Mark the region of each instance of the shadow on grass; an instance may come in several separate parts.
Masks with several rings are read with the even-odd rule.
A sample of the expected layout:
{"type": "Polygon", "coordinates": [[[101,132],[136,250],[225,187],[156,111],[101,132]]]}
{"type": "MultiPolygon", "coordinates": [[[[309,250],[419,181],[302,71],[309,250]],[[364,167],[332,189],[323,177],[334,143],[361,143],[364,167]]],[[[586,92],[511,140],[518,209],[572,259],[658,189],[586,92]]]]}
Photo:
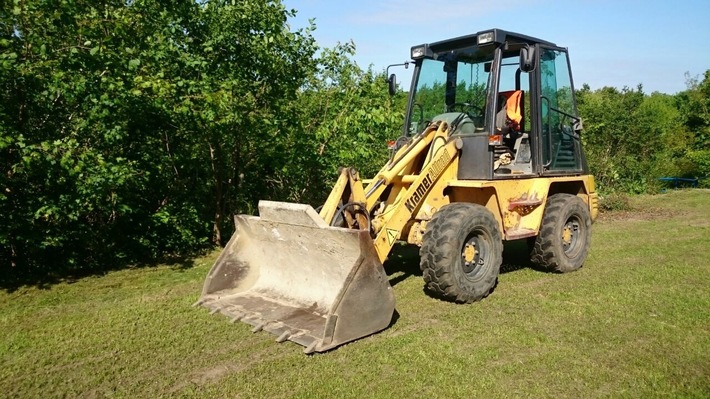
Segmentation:
{"type": "Polygon", "coordinates": [[[412,276],[423,276],[419,266],[420,262],[419,253],[419,246],[408,244],[396,244],[392,249],[388,258],[384,264],[385,271],[389,277],[389,282],[392,287],[412,276]]]}
{"type": "Polygon", "coordinates": [[[61,283],[66,283],[70,284],[87,277],[103,276],[110,272],[127,269],[151,268],[161,265],[168,265],[175,270],[184,271],[195,266],[195,258],[205,253],[204,251],[178,256],[170,256],[138,262],[125,262],[118,261],[102,262],[96,266],[84,267],[73,267],[61,266],[55,267],[47,266],[40,268],[8,268],[0,274],[0,291],[12,293],[24,287],[33,287],[41,289],[49,289],[54,285],[61,283]]]}
{"type": "Polygon", "coordinates": [[[524,269],[532,269],[537,271],[546,272],[530,260],[530,251],[526,239],[517,240],[504,242],[503,260],[500,271],[500,274],[504,274],[524,269]]]}
{"type": "MultiPolygon", "coordinates": [[[[419,247],[414,245],[395,245],[388,259],[384,264],[385,269],[389,278],[390,285],[393,286],[413,276],[422,276],[422,272],[420,269],[419,247]]],[[[528,245],[526,239],[504,242],[503,260],[500,271],[500,275],[524,269],[532,269],[538,271],[545,272],[530,260],[528,245]]]]}
{"type": "MultiPolygon", "coordinates": [[[[124,262],[118,261],[104,262],[97,266],[89,267],[62,267],[24,268],[7,268],[4,273],[0,273],[0,290],[11,293],[23,287],[35,287],[41,289],[48,289],[52,286],[59,283],[73,283],[80,279],[93,276],[101,276],[113,271],[128,269],[155,267],[159,265],[169,265],[175,270],[187,270],[195,266],[194,259],[199,256],[204,255],[205,251],[191,254],[137,262],[124,262]]],[[[413,276],[423,276],[420,268],[419,247],[414,245],[397,244],[393,249],[384,265],[391,287],[413,276]]],[[[528,268],[539,270],[529,259],[526,239],[516,241],[506,242],[504,246],[503,261],[500,272],[502,274],[528,268]]]]}
{"type": "MultiPolygon", "coordinates": [[[[392,318],[390,322],[386,328],[390,328],[396,324],[400,317],[400,315],[396,308],[393,313],[392,318]]],[[[380,331],[376,332],[375,333],[375,334],[379,332],[380,331]]]]}

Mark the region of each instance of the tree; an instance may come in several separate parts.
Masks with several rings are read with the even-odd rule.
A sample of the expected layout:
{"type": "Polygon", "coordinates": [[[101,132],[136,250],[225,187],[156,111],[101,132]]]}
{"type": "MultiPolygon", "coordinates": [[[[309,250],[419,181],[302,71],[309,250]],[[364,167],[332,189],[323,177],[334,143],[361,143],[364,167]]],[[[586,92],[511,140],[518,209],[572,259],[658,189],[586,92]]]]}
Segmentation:
{"type": "Polygon", "coordinates": [[[318,49],[309,28],[292,31],[286,21],[296,13],[279,2],[210,0],[165,2],[150,0],[92,2],[24,1],[5,2],[0,10],[0,222],[0,264],[16,266],[12,272],[36,274],[118,266],[221,244],[231,235],[233,213],[254,213],[258,199],[288,200],[318,204],[327,196],[339,166],[355,166],[367,177],[387,160],[387,141],[396,138],[401,131],[404,96],[388,97],[384,75],[362,69],[351,60],[356,48],[349,42],[330,49],[318,49]]]}
{"type": "Polygon", "coordinates": [[[620,191],[630,193],[639,193],[654,189],[658,184],[658,177],[707,177],[710,173],[710,71],[706,71],[704,79],[688,78],[688,89],[676,95],[669,95],[660,93],[644,94],[640,85],[636,90],[625,88],[621,90],[607,87],[592,92],[586,84],[577,94],[580,113],[585,120],[584,144],[590,166],[602,191],[620,191]]]}
{"type": "Polygon", "coordinates": [[[691,77],[686,73],[687,90],[676,95],[676,105],[679,111],[682,122],[692,138],[684,149],[685,160],[682,174],[688,177],[701,177],[705,178],[702,183],[705,187],[710,186],[710,182],[707,178],[710,177],[710,70],[706,70],[702,80],[697,77],[691,77]]]}
{"type": "Polygon", "coordinates": [[[325,200],[338,174],[338,168],[342,166],[352,166],[357,168],[363,177],[372,177],[384,164],[388,157],[387,142],[396,138],[401,134],[404,111],[404,95],[389,97],[384,73],[376,73],[370,68],[364,71],[351,58],[355,52],[355,45],[351,42],[336,45],[333,49],[323,49],[317,60],[320,69],[308,81],[300,93],[295,112],[299,114],[300,124],[299,131],[289,144],[289,160],[277,179],[284,184],[290,184],[293,189],[290,195],[281,196],[297,202],[306,202],[318,206],[325,200]]]}
{"type": "Polygon", "coordinates": [[[224,239],[223,229],[231,223],[226,216],[234,210],[245,210],[270,189],[264,182],[274,172],[268,169],[285,161],[280,149],[283,133],[298,123],[293,114],[282,113],[315,70],[315,44],[309,29],[290,32],[285,21],[294,14],[278,2],[243,1],[163,2],[152,0],[93,2],[17,1],[4,3],[0,12],[0,84],[3,96],[0,111],[0,257],[2,263],[46,270],[70,267],[92,267],[110,262],[124,262],[194,249],[224,239]]]}
{"type": "Polygon", "coordinates": [[[635,112],[643,101],[644,97],[641,86],[636,89],[623,88],[620,92],[617,88],[605,87],[592,93],[586,85],[577,95],[579,111],[584,119],[585,131],[583,137],[586,153],[592,172],[595,176],[599,186],[603,189],[618,189],[627,190],[624,184],[638,181],[643,178],[636,173],[640,170],[637,164],[640,159],[639,150],[643,150],[645,139],[641,138],[638,118],[635,112]]]}

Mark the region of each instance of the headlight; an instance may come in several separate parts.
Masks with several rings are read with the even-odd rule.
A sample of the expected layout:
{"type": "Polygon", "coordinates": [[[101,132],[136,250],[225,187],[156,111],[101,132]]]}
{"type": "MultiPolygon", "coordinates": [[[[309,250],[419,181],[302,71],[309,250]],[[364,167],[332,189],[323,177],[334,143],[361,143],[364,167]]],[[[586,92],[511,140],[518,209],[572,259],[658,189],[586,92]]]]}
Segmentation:
{"type": "Polygon", "coordinates": [[[478,45],[487,44],[493,42],[494,38],[494,34],[492,31],[490,32],[483,33],[477,36],[477,43],[478,45]]]}
{"type": "Polygon", "coordinates": [[[411,58],[413,59],[417,59],[423,57],[425,53],[425,47],[423,46],[419,46],[421,47],[413,47],[411,50],[411,58]]]}

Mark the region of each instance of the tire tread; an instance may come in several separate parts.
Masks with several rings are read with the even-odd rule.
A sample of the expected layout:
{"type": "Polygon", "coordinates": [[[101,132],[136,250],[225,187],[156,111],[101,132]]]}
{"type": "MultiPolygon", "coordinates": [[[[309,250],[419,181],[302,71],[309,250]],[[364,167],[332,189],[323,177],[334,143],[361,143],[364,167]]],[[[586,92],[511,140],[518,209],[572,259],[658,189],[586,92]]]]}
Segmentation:
{"type": "Polygon", "coordinates": [[[531,250],[530,258],[532,262],[546,269],[560,273],[575,271],[580,268],[587,254],[590,241],[591,223],[588,210],[582,200],[575,195],[558,193],[550,196],[545,207],[539,233],[531,250]],[[580,215],[585,223],[583,242],[584,246],[578,258],[571,260],[562,253],[561,239],[555,231],[559,223],[565,223],[570,216],[570,208],[579,208],[580,203],[585,206],[581,207],[582,211],[580,215]]]}
{"type": "Polygon", "coordinates": [[[426,285],[426,289],[435,295],[459,303],[471,303],[485,298],[493,289],[497,281],[498,272],[502,261],[502,242],[497,223],[490,211],[481,205],[466,203],[455,203],[444,206],[436,212],[427,226],[420,251],[420,265],[426,285]],[[474,284],[470,282],[462,281],[463,271],[457,272],[461,267],[460,262],[459,247],[453,243],[458,243],[460,233],[466,221],[471,219],[475,225],[486,228],[493,238],[491,248],[494,263],[493,267],[494,271],[485,276],[484,281],[474,284]]]}

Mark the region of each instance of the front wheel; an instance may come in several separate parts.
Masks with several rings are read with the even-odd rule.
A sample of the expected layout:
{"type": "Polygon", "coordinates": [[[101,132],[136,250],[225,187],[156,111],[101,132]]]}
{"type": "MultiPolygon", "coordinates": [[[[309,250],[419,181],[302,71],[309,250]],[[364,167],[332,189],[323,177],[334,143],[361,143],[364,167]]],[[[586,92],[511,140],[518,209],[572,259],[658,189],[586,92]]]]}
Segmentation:
{"type": "Polygon", "coordinates": [[[591,238],[591,220],[588,207],[581,198],[570,194],[554,194],[548,199],[544,212],[539,234],[535,240],[531,253],[531,261],[547,269],[561,273],[574,271],[581,268],[587,256],[591,238]]]}
{"type": "Polygon", "coordinates": [[[427,225],[420,251],[420,265],[426,285],[426,289],[432,293],[445,299],[461,303],[471,303],[486,297],[495,287],[501,264],[503,247],[497,221],[488,209],[480,205],[465,203],[454,203],[443,207],[435,214],[427,225]]]}

